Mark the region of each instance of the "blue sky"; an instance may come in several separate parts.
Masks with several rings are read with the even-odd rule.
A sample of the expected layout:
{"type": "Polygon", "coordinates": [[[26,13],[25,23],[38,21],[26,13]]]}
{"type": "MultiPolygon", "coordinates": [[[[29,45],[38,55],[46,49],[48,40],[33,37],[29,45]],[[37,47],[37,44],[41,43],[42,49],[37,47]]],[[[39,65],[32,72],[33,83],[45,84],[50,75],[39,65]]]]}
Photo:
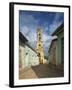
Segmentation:
{"type": "Polygon", "coordinates": [[[43,41],[45,54],[49,53],[48,52],[48,49],[51,43],[52,39],[56,38],[54,37],[56,36],[52,37],[51,35],[56,29],[58,27],[64,22],[64,13],[58,12],[47,12],[33,11],[26,11],[20,10],[19,13],[19,20],[20,32],[22,32],[22,33],[29,41],[30,45],[34,48],[36,48],[36,42],[37,40],[36,31],[38,27],[42,27],[43,29],[43,41]]]}

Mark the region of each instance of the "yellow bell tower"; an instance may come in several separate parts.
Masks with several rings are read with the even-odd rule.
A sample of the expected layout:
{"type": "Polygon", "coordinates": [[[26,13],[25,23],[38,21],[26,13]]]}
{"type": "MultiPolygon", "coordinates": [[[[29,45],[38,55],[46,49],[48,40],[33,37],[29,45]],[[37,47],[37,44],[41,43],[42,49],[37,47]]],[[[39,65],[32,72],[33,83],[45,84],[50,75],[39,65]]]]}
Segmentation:
{"type": "Polygon", "coordinates": [[[38,28],[37,31],[37,49],[36,49],[39,57],[39,61],[41,65],[42,64],[44,59],[44,51],[43,44],[42,35],[43,31],[42,28],[38,28]]]}

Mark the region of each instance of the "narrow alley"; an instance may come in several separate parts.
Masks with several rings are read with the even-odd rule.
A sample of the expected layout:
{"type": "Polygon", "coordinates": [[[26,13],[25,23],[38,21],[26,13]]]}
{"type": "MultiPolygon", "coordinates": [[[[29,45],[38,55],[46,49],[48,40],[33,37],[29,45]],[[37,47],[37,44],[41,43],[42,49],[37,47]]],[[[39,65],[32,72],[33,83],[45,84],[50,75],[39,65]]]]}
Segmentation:
{"type": "Polygon", "coordinates": [[[24,69],[19,72],[20,76],[19,74],[19,79],[26,79],[39,78],[48,78],[59,77],[63,77],[64,75],[63,65],[59,66],[57,66],[49,64],[39,64],[41,65],[34,66],[29,68],[25,70],[24,69]]]}

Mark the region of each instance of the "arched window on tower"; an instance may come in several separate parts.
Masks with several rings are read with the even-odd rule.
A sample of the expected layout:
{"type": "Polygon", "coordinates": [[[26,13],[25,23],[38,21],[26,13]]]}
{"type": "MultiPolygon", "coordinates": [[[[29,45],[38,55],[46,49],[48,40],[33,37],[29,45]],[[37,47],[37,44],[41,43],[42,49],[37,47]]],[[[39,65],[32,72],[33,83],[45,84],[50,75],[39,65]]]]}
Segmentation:
{"type": "Polygon", "coordinates": [[[40,46],[41,46],[41,44],[37,45],[40,46]]]}
{"type": "Polygon", "coordinates": [[[39,37],[39,42],[41,39],[41,37],[39,37]]]}
{"type": "Polygon", "coordinates": [[[40,36],[41,36],[41,33],[37,34],[40,36]]]}

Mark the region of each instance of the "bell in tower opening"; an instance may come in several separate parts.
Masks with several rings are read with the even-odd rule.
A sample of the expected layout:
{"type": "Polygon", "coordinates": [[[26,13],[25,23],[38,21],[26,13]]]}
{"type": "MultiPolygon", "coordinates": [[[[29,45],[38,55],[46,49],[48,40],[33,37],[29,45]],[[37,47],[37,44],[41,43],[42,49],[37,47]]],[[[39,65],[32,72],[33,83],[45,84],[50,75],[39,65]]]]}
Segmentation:
{"type": "Polygon", "coordinates": [[[41,64],[43,64],[44,58],[44,54],[43,41],[42,39],[43,35],[43,30],[40,26],[38,29],[37,27],[37,48],[36,48],[39,58],[40,65],[41,64]]]}

